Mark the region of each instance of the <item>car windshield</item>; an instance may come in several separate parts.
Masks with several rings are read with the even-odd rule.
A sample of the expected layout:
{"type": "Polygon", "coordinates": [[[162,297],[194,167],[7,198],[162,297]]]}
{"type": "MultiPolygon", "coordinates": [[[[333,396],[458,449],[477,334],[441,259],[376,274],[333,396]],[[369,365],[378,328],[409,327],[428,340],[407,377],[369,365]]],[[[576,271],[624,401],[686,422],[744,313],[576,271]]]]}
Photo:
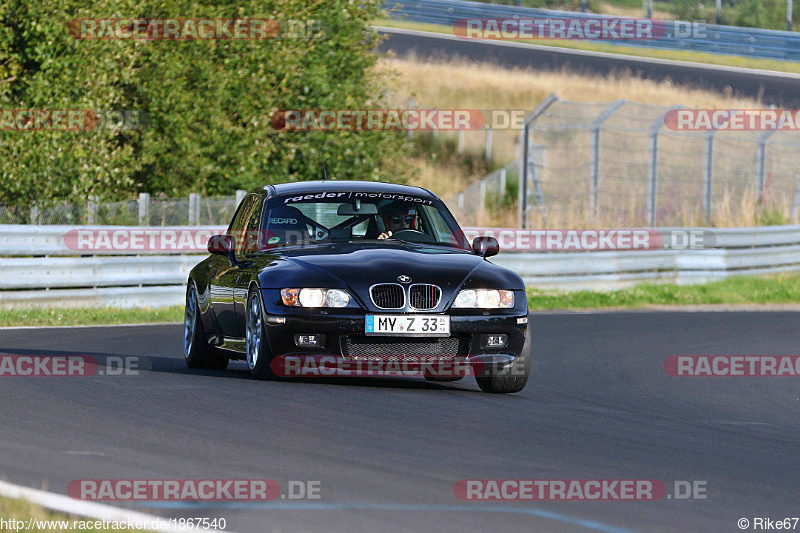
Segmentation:
{"type": "Polygon", "coordinates": [[[426,245],[435,245],[470,250],[464,234],[450,213],[441,201],[430,197],[391,193],[319,191],[300,195],[290,195],[271,197],[264,211],[261,226],[261,250],[268,250],[286,245],[367,241],[389,239],[393,242],[401,241],[426,245]]]}

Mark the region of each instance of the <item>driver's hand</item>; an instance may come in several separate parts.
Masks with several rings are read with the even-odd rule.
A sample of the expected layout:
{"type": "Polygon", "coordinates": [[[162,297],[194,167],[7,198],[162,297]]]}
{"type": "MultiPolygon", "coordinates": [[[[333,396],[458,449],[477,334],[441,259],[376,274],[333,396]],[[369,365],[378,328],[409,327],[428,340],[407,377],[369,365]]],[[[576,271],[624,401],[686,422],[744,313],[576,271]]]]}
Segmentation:
{"type": "Polygon", "coordinates": [[[386,239],[392,236],[392,232],[390,231],[388,231],[384,233],[381,233],[378,237],[379,241],[380,240],[386,239]]]}

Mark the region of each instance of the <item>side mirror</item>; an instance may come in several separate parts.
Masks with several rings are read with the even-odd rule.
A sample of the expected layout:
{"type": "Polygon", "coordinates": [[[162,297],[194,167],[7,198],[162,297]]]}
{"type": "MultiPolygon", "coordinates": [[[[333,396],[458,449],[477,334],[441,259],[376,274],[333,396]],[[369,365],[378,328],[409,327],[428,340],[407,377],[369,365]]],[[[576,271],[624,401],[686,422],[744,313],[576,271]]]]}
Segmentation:
{"type": "Polygon", "coordinates": [[[209,253],[214,254],[222,255],[229,258],[232,257],[234,248],[233,236],[226,234],[221,234],[217,235],[213,235],[208,241],[207,248],[209,253]]]}
{"type": "Polygon", "coordinates": [[[474,238],[472,245],[473,251],[484,258],[496,255],[499,253],[499,243],[494,237],[486,236],[482,236],[474,238]]]}

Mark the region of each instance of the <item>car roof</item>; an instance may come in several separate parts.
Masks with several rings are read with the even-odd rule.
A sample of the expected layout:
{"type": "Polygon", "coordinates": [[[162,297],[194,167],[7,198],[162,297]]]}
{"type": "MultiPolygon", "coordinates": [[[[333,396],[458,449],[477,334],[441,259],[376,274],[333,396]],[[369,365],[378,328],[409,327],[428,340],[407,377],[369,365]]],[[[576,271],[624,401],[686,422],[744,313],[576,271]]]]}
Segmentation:
{"type": "Polygon", "coordinates": [[[433,198],[438,198],[434,194],[424,188],[399,184],[369,181],[343,180],[315,180],[307,181],[293,182],[268,185],[255,189],[250,192],[265,192],[269,195],[298,194],[306,194],[323,191],[338,192],[346,191],[363,192],[379,192],[397,194],[409,194],[420,195],[433,198]]]}

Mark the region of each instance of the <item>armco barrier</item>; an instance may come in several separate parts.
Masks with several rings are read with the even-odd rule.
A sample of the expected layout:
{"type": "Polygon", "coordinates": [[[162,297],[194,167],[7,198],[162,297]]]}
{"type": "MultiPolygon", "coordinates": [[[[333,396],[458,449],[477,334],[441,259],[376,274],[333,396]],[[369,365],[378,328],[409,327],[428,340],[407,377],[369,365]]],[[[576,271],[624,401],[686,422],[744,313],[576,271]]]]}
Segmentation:
{"type": "Polygon", "coordinates": [[[727,250],[723,249],[701,250],[666,250],[662,251],[628,252],[525,253],[513,253],[501,254],[495,262],[517,272],[529,286],[537,288],[572,290],[588,289],[593,290],[607,290],[626,287],[645,282],[659,282],[683,284],[694,284],[723,279],[730,276],[764,274],[800,270],[800,245],[777,250],[756,249],[727,250]]]}
{"type": "MultiPolygon", "coordinates": [[[[106,231],[113,241],[114,232],[171,231],[205,237],[225,230],[218,227],[180,227],[169,229],[150,227],[54,226],[0,225],[0,307],[67,306],[163,307],[183,303],[186,278],[191,268],[206,256],[205,241],[197,238],[195,248],[188,250],[77,250],[67,237],[76,230],[97,232],[106,231]]],[[[715,244],[709,249],[614,250],[596,251],[503,251],[491,261],[518,272],[530,287],[562,289],[612,289],[644,282],[700,283],[736,275],[771,273],[800,270],[800,226],[773,226],[753,228],[658,228],[663,233],[703,230],[713,235],[715,244]]],[[[515,237],[521,230],[497,228],[464,228],[467,236],[492,235],[502,242],[515,242],[515,237]]]]}
{"type": "MultiPolygon", "coordinates": [[[[659,49],[695,51],[710,53],[790,60],[800,60],[800,33],[752,28],[712,25],[703,25],[705,36],[682,37],[681,30],[689,24],[685,22],[664,21],[666,33],[671,36],[647,40],[606,41],[611,43],[659,49]],[[676,35],[676,23],[680,28],[676,35]]],[[[601,15],[530,8],[456,0],[384,0],[384,7],[392,18],[451,26],[460,19],[518,18],[602,19],[609,17],[601,15]]]]}
{"type": "Polygon", "coordinates": [[[128,240],[132,231],[143,235],[143,240],[147,241],[148,233],[161,233],[171,231],[175,232],[176,245],[181,242],[181,235],[185,233],[194,241],[196,236],[206,239],[198,242],[197,249],[188,253],[205,253],[205,243],[210,235],[224,232],[227,227],[211,226],[176,226],[171,228],[143,226],[84,226],[50,225],[0,225],[0,256],[57,256],[87,254],[96,255],[153,255],[164,254],[164,250],[137,249],[131,246],[124,249],[114,246],[114,232],[121,232],[128,240]],[[105,232],[112,246],[106,250],[81,251],[77,246],[79,236],[71,237],[74,233],[81,232],[105,232]]]}

